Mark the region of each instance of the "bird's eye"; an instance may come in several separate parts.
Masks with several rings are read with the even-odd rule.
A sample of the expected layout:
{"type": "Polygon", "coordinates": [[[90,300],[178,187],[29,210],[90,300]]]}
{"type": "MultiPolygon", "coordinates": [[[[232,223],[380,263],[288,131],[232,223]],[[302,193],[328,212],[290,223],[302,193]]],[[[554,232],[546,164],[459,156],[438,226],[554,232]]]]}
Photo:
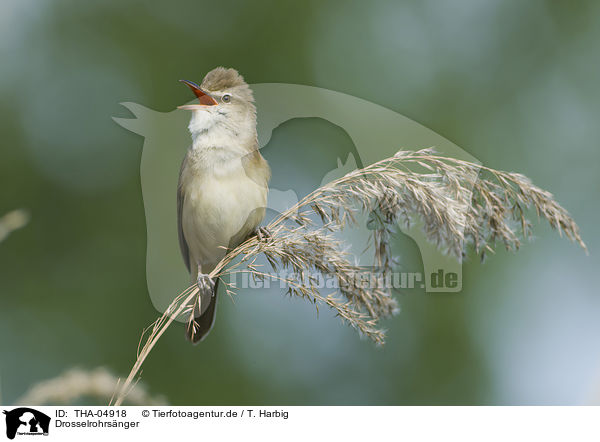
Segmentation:
{"type": "Polygon", "coordinates": [[[225,103],[230,103],[232,98],[231,94],[224,94],[222,97],[222,101],[225,103]]]}

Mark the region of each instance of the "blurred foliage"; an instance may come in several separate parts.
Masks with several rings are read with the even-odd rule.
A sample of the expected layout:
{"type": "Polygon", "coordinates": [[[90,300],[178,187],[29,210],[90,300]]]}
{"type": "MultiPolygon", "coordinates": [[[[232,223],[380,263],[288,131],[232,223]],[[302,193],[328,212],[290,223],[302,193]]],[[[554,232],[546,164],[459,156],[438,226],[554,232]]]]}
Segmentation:
{"type": "MultiPolygon", "coordinates": [[[[164,112],[190,99],[188,91],[177,83],[178,78],[199,79],[216,65],[235,66],[250,83],[277,82],[306,84],[337,90],[383,105],[435,130],[493,168],[520,171],[554,194],[579,223],[592,254],[590,258],[540,224],[537,240],[517,254],[499,253],[482,266],[474,259],[464,266],[464,291],[459,294],[426,294],[417,290],[400,296],[403,313],[389,323],[388,345],[378,350],[323,312],[317,320],[313,311],[271,292],[232,301],[222,297],[216,327],[207,341],[194,348],[185,341],[182,327],[171,327],[145,365],[143,377],[151,392],[165,395],[172,404],[553,404],[588,403],[600,386],[599,303],[594,276],[599,263],[593,252],[598,245],[599,133],[600,4],[591,0],[573,3],[534,0],[365,2],[320,1],[290,2],[107,1],[99,2],[5,0],[0,7],[0,108],[3,139],[0,161],[0,214],[17,207],[28,207],[32,221],[0,244],[0,371],[4,403],[11,403],[37,381],[55,376],[69,368],[105,366],[125,375],[133,362],[140,333],[157,316],[145,289],[145,221],[138,174],[142,139],[113,123],[111,116],[130,116],[118,103],[130,100],[164,112]]],[[[352,149],[343,133],[320,122],[297,120],[278,128],[264,153],[274,169],[274,180],[289,180],[302,195],[318,185],[323,175],[314,158],[332,160],[352,149]]],[[[410,271],[422,271],[417,247],[406,237],[398,238],[400,254],[410,271]]]]}

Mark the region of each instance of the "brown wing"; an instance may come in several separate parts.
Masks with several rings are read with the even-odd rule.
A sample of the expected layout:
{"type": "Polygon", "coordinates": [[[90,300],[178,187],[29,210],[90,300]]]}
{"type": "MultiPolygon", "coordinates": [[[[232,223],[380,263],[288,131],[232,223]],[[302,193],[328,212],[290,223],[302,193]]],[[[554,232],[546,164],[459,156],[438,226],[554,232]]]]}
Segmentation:
{"type": "Polygon", "coordinates": [[[181,165],[179,176],[178,186],[177,191],[177,221],[178,233],[180,248],[185,264],[189,272],[191,272],[190,260],[189,253],[189,247],[185,239],[182,223],[182,218],[183,206],[185,199],[185,194],[184,189],[182,183],[182,173],[186,165],[187,161],[187,153],[181,165]]]}
{"type": "Polygon", "coordinates": [[[257,148],[242,157],[242,164],[247,176],[259,185],[267,187],[271,176],[270,168],[266,160],[262,156],[257,148]]]}

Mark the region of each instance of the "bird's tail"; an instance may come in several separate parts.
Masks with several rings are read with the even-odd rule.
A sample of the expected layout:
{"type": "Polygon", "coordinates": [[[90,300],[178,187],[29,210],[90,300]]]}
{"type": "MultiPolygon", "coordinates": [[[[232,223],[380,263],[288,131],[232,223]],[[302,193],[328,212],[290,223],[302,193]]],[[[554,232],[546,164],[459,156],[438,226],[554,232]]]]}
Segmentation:
{"type": "Polygon", "coordinates": [[[216,313],[217,293],[219,279],[217,278],[214,285],[214,290],[212,294],[208,308],[202,313],[200,311],[200,306],[198,302],[194,306],[194,320],[188,323],[186,329],[186,335],[189,341],[195,344],[203,340],[208,334],[213,327],[216,313]]]}

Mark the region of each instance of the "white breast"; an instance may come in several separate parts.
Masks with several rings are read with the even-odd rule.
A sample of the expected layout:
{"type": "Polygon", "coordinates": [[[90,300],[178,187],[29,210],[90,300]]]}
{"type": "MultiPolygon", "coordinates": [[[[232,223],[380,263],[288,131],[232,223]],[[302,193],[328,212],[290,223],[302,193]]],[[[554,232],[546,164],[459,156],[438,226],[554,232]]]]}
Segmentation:
{"type": "Polygon", "coordinates": [[[191,254],[192,266],[196,263],[201,265],[203,273],[209,272],[225,254],[225,248],[238,246],[232,240],[239,243],[247,235],[262,221],[266,204],[267,192],[266,183],[256,183],[246,175],[240,156],[231,155],[223,149],[203,150],[190,153],[185,170],[181,171],[185,197],[183,206],[182,221],[183,232],[191,254]]]}

